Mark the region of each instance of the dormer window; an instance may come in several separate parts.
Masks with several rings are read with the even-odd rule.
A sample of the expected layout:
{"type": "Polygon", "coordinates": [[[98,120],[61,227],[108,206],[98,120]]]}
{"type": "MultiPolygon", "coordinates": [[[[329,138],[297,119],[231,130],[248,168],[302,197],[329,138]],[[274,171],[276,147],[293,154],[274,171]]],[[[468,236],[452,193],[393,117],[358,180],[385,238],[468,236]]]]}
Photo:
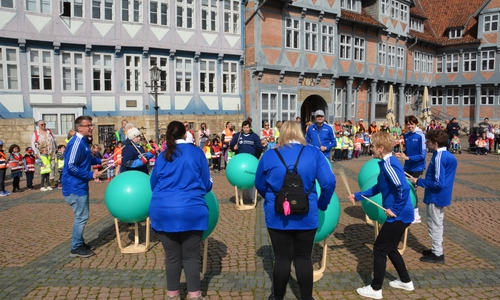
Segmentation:
{"type": "Polygon", "coordinates": [[[449,38],[451,39],[455,39],[462,38],[463,36],[463,28],[454,28],[449,30],[449,38]]]}
{"type": "Polygon", "coordinates": [[[422,20],[418,19],[412,17],[411,19],[410,17],[410,29],[421,32],[424,32],[424,25],[422,20]]]}
{"type": "Polygon", "coordinates": [[[359,12],[358,3],[358,1],[356,0],[341,0],[341,8],[348,10],[355,11],[355,12],[359,12]]]}

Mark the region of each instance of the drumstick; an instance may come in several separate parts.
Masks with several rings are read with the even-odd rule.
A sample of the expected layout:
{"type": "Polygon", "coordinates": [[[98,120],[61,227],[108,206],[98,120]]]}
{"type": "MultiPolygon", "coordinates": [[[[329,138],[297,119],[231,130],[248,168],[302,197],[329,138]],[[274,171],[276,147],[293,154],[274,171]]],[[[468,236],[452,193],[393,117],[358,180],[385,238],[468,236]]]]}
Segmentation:
{"type": "Polygon", "coordinates": [[[365,196],[361,195],[364,199],[370,202],[381,209],[385,211],[386,211],[386,209],[380,205],[369,198],[365,196]]]}
{"type": "Polygon", "coordinates": [[[413,178],[413,176],[405,171],[406,172],[404,172],[407,178],[409,179],[413,178]]]}
{"type": "Polygon", "coordinates": [[[339,173],[342,180],[350,196],[351,195],[352,195],[350,188],[348,184],[348,182],[345,174],[344,169],[339,169],[339,173]]]}

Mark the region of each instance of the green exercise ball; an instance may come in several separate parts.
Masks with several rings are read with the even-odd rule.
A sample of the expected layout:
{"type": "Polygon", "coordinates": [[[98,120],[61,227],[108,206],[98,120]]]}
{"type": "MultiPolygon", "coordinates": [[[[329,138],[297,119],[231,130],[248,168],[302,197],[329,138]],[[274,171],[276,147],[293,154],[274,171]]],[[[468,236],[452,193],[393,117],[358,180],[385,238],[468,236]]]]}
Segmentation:
{"type": "Polygon", "coordinates": [[[226,176],[230,184],[239,188],[240,189],[249,189],[253,187],[255,179],[257,167],[259,162],[257,158],[250,154],[245,153],[241,153],[234,156],[228,163],[226,169],[226,176]]]}
{"type": "Polygon", "coordinates": [[[207,204],[209,211],[208,229],[204,231],[203,235],[202,236],[202,240],[206,239],[213,231],[215,228],[217,224],[219,217],[219,207],[217,199],[213,191],[211,191],[205,195],[206,204],[207,204]]]}
{"type": "MultiPolygon", "coordinates": [[[[339,199],[336,193],[334,193],[331,199],[326,211],[318,210],[318,228],[315,236],[314,243],[318,243],[324,240],[330,236],[333,232],[338,224],[340,219],[341,208],[339,199]]],[[[318,199],[321,190],[318,182],[316,180],[316,189],[318,193],[318,199]]]]}
{"type": "Polygon", "coordinates": [[[105,192],[105,203],[107,208],[112,216],[123,222],[132,223],[143,221],[149,216],[149,208],[152,196],[152,192],[150,186],[150,176],[140,171],[128,171],[118,174],[109,184],[105,192]]]}
{"type": "Polygon", "coordinates": [[[358,176],[358,184],[360,188],[362,188],[368,179],[369,179],[375,175],[378,175],[380,172],[380,168],[378,164],[379,161],[380,163],[380,159],[374,158],[372,158],[365,163],[360,170],[358,176]]]}

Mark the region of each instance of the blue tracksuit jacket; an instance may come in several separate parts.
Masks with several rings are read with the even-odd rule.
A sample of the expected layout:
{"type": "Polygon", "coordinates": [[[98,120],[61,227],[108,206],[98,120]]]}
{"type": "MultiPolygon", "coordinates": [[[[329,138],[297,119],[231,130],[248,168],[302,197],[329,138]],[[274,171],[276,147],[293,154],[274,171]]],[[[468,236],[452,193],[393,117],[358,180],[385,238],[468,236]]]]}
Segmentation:
{"type": "Polygon", "coordinates": [[[425,170],[426,164],[426,154],[427,152],[426,139],[424,134],[420,128],[416,128],[414,132],[409,131],[404,135],[405,145],[405,149],[404,153],[409,157],[409,160],[406,160],[404,166],[404,170],[408,172],[417,172],[425,170]]]}
{"type": "Polygon", "coordinates": [[[319,132],[316,122],[309,127],[305,137],[307,143],[316,147],[319,149],[321,145],[327,147],[326,151],[322,152],[325,157],[329,158],[330,150],[336,146],[336,140],[331,126],[325,123],[321,126],[321,130],[319,132]]]}

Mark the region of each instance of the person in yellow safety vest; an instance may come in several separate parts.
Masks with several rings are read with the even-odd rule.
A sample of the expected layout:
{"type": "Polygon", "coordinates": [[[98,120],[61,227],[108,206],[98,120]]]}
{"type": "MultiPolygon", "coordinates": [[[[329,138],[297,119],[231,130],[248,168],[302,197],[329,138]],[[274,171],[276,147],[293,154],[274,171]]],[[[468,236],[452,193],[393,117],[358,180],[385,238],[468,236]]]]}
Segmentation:
{"type": "Polygon", "coordinates": [[[282,121],[278,121],[277,120],[276,125],[273,129],[272,128],[274,135],[277,145],[279,144],[279,139],[278,139],[280,135],[280,131],[282,126],[282,121]]]}
{"type": "Polygon", "coordinates": [[[56,154],[56,162],[59,174],[58,187],[60,189],[62,189],[62,185],[61,182],[64,164],[64,154],[66,147],[66,146],[61,144],[61,145],[58,146],[58,150],[56,154]]]}
{"type": "Polygon", "coordinates": [[[346,131],[343,132],[342,141],[342,160],[347,160],[348,156],[349,140],[349,136],[348,138],[349,133],[346,131]]]}
{"type": "Polygon", "coordinates": [[[352,159],[352,155],[354,148],[354,142],[352,138],[353,137],[352,134],[349,138],[348,147],[348,160],[351,160],[352,159]]]}
{"type": "Polygon", "coordinates": [[[42,162],[42,165],[40,170],[41,178],[41,191],[48,191],[52,190],[52,187],[50,186],[49,177],[51,170],[51,158],[49,154],[48,153],[48,149],[46,146],[42,146],[38,149],[40,149],[40,158],[42,162]]]}
{"type": "Polygon", "coordinates": [[[341,132],[337,132],[336,135],[336,145],[334,148],[334,161],[340,161],[342,158],[342,146],[343,148],[342,141],[342,136],[341,132]]]}

